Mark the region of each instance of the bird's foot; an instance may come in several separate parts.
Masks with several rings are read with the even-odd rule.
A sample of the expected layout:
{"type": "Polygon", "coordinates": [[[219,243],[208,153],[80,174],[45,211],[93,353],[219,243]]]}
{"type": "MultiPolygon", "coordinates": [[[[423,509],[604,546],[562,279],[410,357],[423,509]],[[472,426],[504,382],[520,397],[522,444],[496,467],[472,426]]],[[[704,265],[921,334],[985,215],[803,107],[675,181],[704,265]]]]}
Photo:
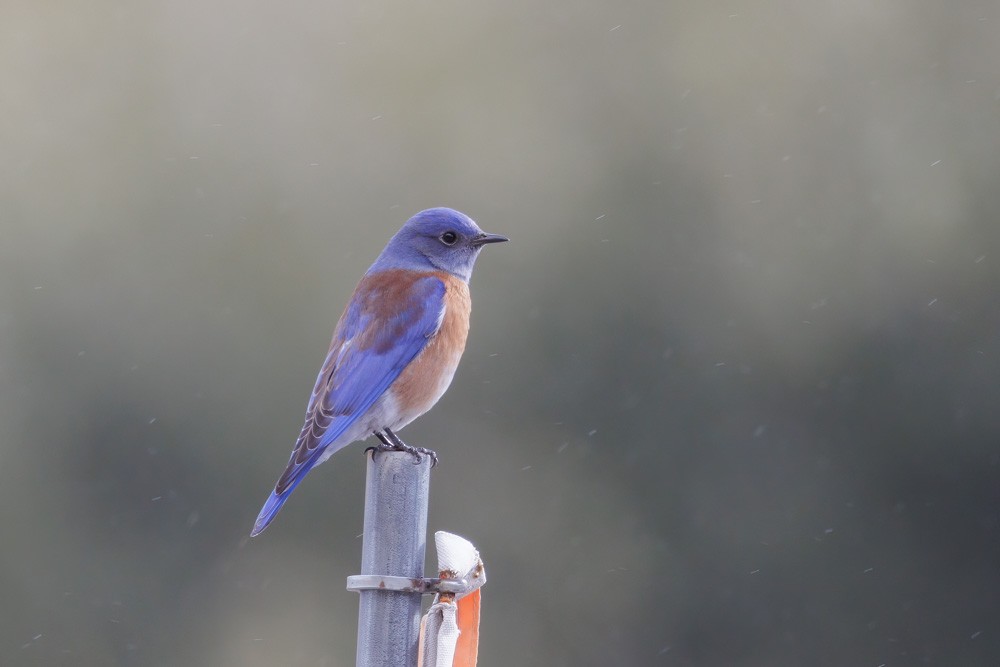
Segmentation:
{"type": "Polygon", "coordinates": [[[410,446],[401,440],[392,430],[387,428],[383,431],[373,433],[380,441],[379,445],[366,448],[366,452],[370,450],[374,452],[385,451],[400,451],[408,453],[414,456],[416,463],[420,463],[424,455],[429,456],[433,467],[437,465],[438,459],[436,452],[427,448],[410,446]]]}
{"type": "Polygon", "coordinates": [[[400,451],[408,453],[414,456],[416,465],[420,463],[425,455],[431,458],[432,467],[436,466],[438,462],[438,458],[436,452],[427,448],[410,446],[404,443],[400,442],[400,444],[387,448],[396,451],[400,451]]]}
{"type": "Polygon", "coordinates": [[[384,432],[389,442],[394,445],[394,448],[399,451],[403,451],[412,454],[415,458],[417,463],[421,462],[423,454],[431,457],[432,467],[436,466],[438,462],[438,458],[436,452],[427,448],[419,447],[413,447],[408,445],[404,442],[390,429],[386,428],[384,432]]]}

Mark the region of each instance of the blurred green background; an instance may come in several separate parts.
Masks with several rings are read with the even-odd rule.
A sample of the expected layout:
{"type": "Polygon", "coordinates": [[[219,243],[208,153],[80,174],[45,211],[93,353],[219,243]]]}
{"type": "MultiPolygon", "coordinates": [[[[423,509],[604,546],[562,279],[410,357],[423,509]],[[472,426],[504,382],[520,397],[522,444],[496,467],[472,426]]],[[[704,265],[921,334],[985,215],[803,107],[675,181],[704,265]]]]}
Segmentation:
{"type": "Polygon", "coordinates": [[[311,474],[262,538],[246,538],[258,510],[286,461],[334,323],[359,277],[405,218],[427,206],[455,206],[513,242],[486,249],[476,270],[471,341],[450,393],[404,436],[442,455],[433,477],[429,527],[463,534],[479,546],[488,569],[481,654],[484,665],[996,665],[1000,659],[1000,301],[1000,6],[995,2],[527,2],[71,2],[6,0],[0,20],[0,665],[352,665],[358,600],[343,584],[360,564],[364,461],[357,444],[311,474]]]}

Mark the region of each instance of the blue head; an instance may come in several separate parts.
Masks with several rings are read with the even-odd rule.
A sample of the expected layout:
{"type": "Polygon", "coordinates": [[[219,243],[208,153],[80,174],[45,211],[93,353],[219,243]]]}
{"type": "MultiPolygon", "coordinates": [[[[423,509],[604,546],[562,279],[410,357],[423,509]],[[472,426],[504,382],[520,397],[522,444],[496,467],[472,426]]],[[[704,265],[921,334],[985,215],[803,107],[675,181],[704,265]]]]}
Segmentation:
{"type": "Polygon", "coordinates": [[[369,273],[389,269],[408,269],[422,271],[440,270],[454,275],[466,281],[470,279],[476,258],[485,244],[509,241],[506,237],[483,232],[470,217],[455,210],[441,207],[424,210],[410,218],[392,238],[370,268],[369,273]]]}

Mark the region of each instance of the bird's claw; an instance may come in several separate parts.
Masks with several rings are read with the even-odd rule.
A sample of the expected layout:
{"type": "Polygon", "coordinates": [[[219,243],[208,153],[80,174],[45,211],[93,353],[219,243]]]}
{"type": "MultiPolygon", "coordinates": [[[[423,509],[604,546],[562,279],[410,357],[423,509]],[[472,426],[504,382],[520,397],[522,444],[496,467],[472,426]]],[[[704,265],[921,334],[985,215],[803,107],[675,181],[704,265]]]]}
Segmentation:
{"type": "Polygon", "coordinates": [[[432,466],[433,469],[438,463],[438,457],[435,451],[427,448],[419,447],[411,447],[407,450],[416,457],[416,463],[420,463],[422,460],[422,455],[426,455],[430,457],[432,466]]]}
{"type": "Polygon", "coordinates": [[[413,455],[415,460],[413,464],[418,464],[422,462],[424,455],[429,456],[433,467],[437,465],[438,459],[436,452],[427,448],[410,446],[400,441],[398,444],[390,445],[381,445],[377,448],[382,451],[400,451],[413,455]]]}
{"type": "Polygon", "coordinates": [[[369,446],[365,448],[364,453],[372,452],[373,455],[380,452],[393,451],[405,451],[407,450],[402,450],[394,444],[390,442],[383,441],[376,445],[369,446]]]}
{"type": "Polygon", "coordinates": [[[421,463],[424,455],[431,457],[432,467],[436,467],[438,460],[436,452],[427,448],[410,446],[405,443],[394,434],[390,432],[390,434],[375,433],[380,441],[378,445],[370,446],[365,449],[365,452],[371,451],[375,453],[386,451],[400,451],[413,455],[415,459],[414,463],[417,464],[421,463]]]}

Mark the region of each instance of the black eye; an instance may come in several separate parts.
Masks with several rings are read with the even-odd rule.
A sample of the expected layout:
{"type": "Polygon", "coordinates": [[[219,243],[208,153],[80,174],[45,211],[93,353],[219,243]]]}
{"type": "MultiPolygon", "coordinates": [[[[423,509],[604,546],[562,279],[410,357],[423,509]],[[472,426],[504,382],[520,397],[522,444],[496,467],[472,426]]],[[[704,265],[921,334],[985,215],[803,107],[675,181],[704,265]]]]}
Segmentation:
{"type": "Polygon", "coordinates": [[[445,231],[439,238],[441,242],[448,246],[454,245],[458,241],[458,236],[455,232],[451,231],[445,231]]]}

